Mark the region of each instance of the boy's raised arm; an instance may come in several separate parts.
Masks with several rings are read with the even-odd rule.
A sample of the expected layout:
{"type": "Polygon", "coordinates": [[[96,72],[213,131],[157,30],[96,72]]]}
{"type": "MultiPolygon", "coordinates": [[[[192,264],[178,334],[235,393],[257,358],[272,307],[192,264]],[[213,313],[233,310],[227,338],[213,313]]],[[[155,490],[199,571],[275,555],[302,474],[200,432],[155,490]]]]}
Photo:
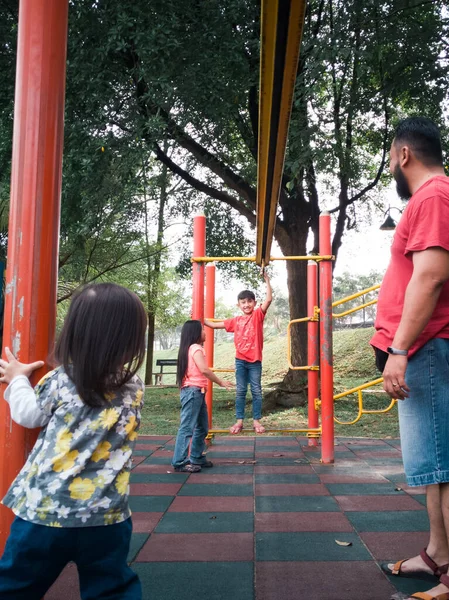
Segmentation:
{"type": "Polygon", "coordinates": [[[268,275],[264,269],[263,274],[263,276],[266,283],[266,297],[264,301],[261,305],[261,309],[263,313],[266,313],[272,301],[272,290],[270,280],[268,275]]]}
{"type": "Polygon", "coordinates": [[[224,322],[223,320],[217,321],[212,321],[208,319],[204,319],[204,325],[210,328],[215,329],[224,329],[225,327],[224,322]]]}

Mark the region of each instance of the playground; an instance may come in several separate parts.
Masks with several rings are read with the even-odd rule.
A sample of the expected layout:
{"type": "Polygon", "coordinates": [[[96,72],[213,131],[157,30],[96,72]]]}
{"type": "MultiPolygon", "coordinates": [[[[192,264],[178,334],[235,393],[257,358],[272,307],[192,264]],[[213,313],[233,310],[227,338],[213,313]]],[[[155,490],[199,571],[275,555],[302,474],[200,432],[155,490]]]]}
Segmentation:
{"type": "MultiPolygon", "coordinates": [[[[356,213],[352,206],[382,180],[387,160],[391,121],[383,57],[376,56],[376,76],[358,77],[363,35],[357,27],[365,18],[355,9],[350,15],[354,46],[326,72],[305,68],[305,63],[326,41],[326,31],[319,33],[323,22],[334,30],[332,2],[329,22],[324,18],[325,4],[300,0],[263,0],[256,20],[258,78],[251,85],[247,116],[237,110],[236,124],[246,119],[251,126],[251,167],[232,172],[220,142],[203,149],[193,115],[203,101],[191,104],[192,121],[186,118],[182,102],[158,106],[151,97],[151,81],[144,78],[144,66],[155,62],[151,54],[139,56],[135,37],[128,43],[122,30],[134,31],[123,12],[112,24],[114,51],[131,71],[123,80],[133,85],[141,125],[131,128],[127,101],[117,100],[117,119],[92,129],[105,135],[101,143],[95,139],[95,156],[108,155],[106,141],[126,139],[130,149],[146,146],[163,168],[207,198],[214,198],[247,219],[254,231],[253,255],[208,255],[208,240],[219,238],[223,249],[234,225],[211,236],[207,201],[204,210],[185,210],[194,239],[188,265],[191,278],[191,319],[216,321],[217,271],[223,263],[247,263],[262,271],[278,261],[285,262],[290,298],[290,313],[282,355],[284,381],[300,382],[305,401],[300,418],[288,425],[268,415],[265,435],[244,428],[241,435],[230,435],[226,420],[217,416],[222,396],[209,385],[206,392],[209,426],[207,458],[214,464],[198,473],[175,472],[171,464],[175,441],[172,423],[164,432],[151,422],[152,402],[163,403],[167,370],[176,368],[176,354],[153,360],[153,345],[147,346],[151,389],[147,386],[141,431],[132,458],[130,490],[133,530],[128,561],[141,580],[144,600],[297,600],[374,600],[405,597],[430,586],[412,578],[388,577],[379,564],[417,554],[427,542],[429,529],[424,488],[409,488],[405,482],[393,400],[382,393],[382,379],[373,367],[373,376],[353,385],[339,379],[334,360],[335,320],[376,304],[377,284],[335,301],[333,294],[333,269],[344,231],[355,227],[356,213]],[[326,131],[329,155],[335,153],[341,186],[336,207],[332,198],[319,206],[318,198],[329,174],[317,177],[313,165],[331,162],[308,137],[320,119],[308,112],[296,87],[313,72],[313,84],[328,77],[338,105],[343,105],[344,119],[334,111],[330,119],[339,137],[334,146],[328,141],[334,133],[326,131]],[[365,164],[354,170],[362,182],[356,191],[350,176],[353,147],[357,118],[355,100],[358,82],[381,90],[372,122],[383,125],[370,140],[372,180],[364,179],[365,164]],[[358,434],[365,419],[393,419],[393,435],[377,436],[375,428],[358,434]],[[188,158],[167,151],[169,140],[197,158],[199,169],[187,172],[188,158]],[[349,74],[352,79],[347,92],[338,86],[349,74]],[[308,150],[298,133],[307,129],[308,150]],[[309,35],[305,49],[300,45],[306,28],[309,35]],[[162,122],[166,130],[159,140],[156,134],[162,122]],[[348,309],[343,304],[356,300],[361,304],[348,309]],[[347,124],[347,133],[338,129],[343,119],[347,124]],[[253,171],[251,186],[243,178],[253,171]],[[292,124],[297,134],[288,137],[292,124]]],[[[33,383],[49,370],[57,330],[58,274],[72,255],[59,253],[60,244],[67,244],[68,228],[60,236],[64,133],[65,93],[70,93],[72,61],[67,59],[70,0],[23,0],[20,4],[11,178],[4,303],[3,357],[7,346],[23,364],[45,359],[33,383]]],[[[4,495],[31,452],[39,432],[13,423],[7,402],[0,401],[0,496],[4,495]]],[[[45,596],[45,600],[81,600],[76,566],[70,562],[45,596]]],[[[205,359],[210,371],[232,378],[234,369],[217,361],[214,330],[206,328],[205,359]]],[[[80,242],[86,263],[71,272],[71,284],[78,281],[73,273],[88,272],[100,234],[90,248],[86,240],[80,242]]],[[[0,506],[0,548],[2,552],[14,516],[5,506],[0,506]]],[[[119,206],[127,221],[145,222],[145,258],[150,259],[148,214],[128,212],[119,206]]],[[[164,219],[157,221],[155,272],[160,276],[164,219]]],[[[141,160],[139,193],[147,206],[147,163],[141,160]]],[[[74,219],[77,241],[91,227],[74,219]]],[[[243,57],[254,67],[253,46],[244,44],[243,57]]],[[[88,211],[89,195],[80,194],[77,211],[88,211]]],[[[236,145],[230,153],[240,168],[244,152],[236,145]]],[[[155,313],[148,302],[147,318],[154,335],[155,313]]],[[[239,37],[243,30],[230,16],[232,35],[239,37]]],[[[326,111],[331,104],[323,92],[316,96],[326,111]]],[[[189,73],[181,83],[189,88],[196,75],[189,73]]],[[[79,58],[79,71],[90,62],[90,55],[79,58]]],[[[189,15],[177,15],[183,32],[189,15]]],[[[94,24],[86,48],[98,36],[94,24]]],[[[165,91],[174,74],[168,74],[161,87],[165,91]]],[[[107,10],[97,22],[107,28],[107,10]]],[[[126,86],[115,82],[108,89],[123,90],[126,86]]],[[[236,138],[238,127],[230,128],[229,140],[236,138]]],[[[227,11],[219,5],[218,25],[227,11]]],[[[97,168],[84,159],[79,162],[93,171],[97,168]]],[[[103,2],[93,2],[92,9],[103,10],[103,2]]],[[[112,161],[105,181],[116,172],[112,161]]],[[[342,32],[347,17],[341,8],[342,32]]],[[[217,44],[220,32],[207,39],[217,44]]],[[[177,42],[166,46],[176,54],[177,42]]],[[[146,295],[153,289],[148,275],[146,295]]],[[[101,53],[102,59],[112,53],[110,48],[101,53]]],[[[238,88],[231,103],[240,101],[238,88]]],[[[155,46],[165,36],[154,35],[155,46]]],[[[135,165],[137,153],[127,157],[135,165]]],[[[163,409],[161,420],[171,421],[163,409]]],[[[119,220],[110,229],[121,230],[119,220]]],[[[403,110],[409,109],[407,92],[403,110]]]]}
{"type": "MultiPolygon", "coordinates": [[[[319,450],[309,446],[306,438],[284,435],[280,437],[218,436],[207,453],[215,467],[196,474],[174,473],[170,463],[174,446],[174,436],[140,436],[134,455],[131,483],[131,501],[134,529],[129,559],[142,582],[144,598],[158,600],[184,598],[228,600],[266,600],[306,598],[313,600],[349,600],[390,598],[393,593],[425,590],[428,583],[412,579],[389,578],[379,569],[379,563],[400,556],[412,556],[425,545],[428,534],[424,489],[408,488],[404,482],[399,441],[362,438],[338,438],[335,447],[335,465],[322,465],[319,450]]],[[[46,600],[79,600],[76,566],[69,565],[46,596],[46,600]]]]}

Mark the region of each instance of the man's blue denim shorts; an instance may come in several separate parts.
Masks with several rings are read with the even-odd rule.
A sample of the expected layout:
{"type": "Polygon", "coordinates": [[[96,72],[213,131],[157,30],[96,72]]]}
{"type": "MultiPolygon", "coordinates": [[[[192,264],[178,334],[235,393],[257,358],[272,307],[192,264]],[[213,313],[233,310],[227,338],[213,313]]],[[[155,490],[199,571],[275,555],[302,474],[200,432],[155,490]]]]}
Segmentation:
{"type": "Polygon", "coordinates": [[[409,397],[402,401],[398,400],[401,445],[405,472],[409,486],[423,486],[449,482],[449,339],[437,338],[430,341],[409,359],[406,374],[406,382],[411,391],[409,397]]]}

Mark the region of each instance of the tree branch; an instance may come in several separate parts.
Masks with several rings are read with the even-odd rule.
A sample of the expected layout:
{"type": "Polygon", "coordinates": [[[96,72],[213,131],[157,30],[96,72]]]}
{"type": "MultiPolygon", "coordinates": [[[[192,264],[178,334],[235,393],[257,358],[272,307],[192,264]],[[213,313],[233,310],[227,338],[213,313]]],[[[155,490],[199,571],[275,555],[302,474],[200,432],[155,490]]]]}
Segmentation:
{"type": "Polygon", "coordinates": [[[224,191],[218,190],[197,179],[191,175],[167,156],[156,143],[154,146],[154,151],[157,158],[159,160],[169,168],[172,172],[180,177],[196,190],[206,194],[207,195],[226,204],[247,218],[252,225],[256,225],[256,220],[255,213],[241,201],[224,191]]]}

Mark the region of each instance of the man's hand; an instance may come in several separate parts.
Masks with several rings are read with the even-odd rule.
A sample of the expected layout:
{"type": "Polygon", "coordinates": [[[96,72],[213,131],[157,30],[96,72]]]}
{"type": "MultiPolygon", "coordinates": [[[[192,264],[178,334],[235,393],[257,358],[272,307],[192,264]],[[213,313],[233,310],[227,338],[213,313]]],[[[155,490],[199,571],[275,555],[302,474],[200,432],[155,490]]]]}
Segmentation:
{"type": "Polygon", "coordinates": [[[19,375],[24,375],[29,378],[33,371],[43,367],[45,363],[42,360],[27,364],[19,362],[14,356],[8,347],[6,347],[5,352],[7,360],[0,359],[0,381],[9,384],[13,378],[19,375]]]}
{"type": "Polygon", "coordinates": [[[405,381],[405,376],[408,360],[407,356],[395,355],[390,355],[386,363],[383,375],[384,382],[383,383],[384,390],[393,398],[403,400],[409,396],[408,392],[410,391],[405,381]]]}

